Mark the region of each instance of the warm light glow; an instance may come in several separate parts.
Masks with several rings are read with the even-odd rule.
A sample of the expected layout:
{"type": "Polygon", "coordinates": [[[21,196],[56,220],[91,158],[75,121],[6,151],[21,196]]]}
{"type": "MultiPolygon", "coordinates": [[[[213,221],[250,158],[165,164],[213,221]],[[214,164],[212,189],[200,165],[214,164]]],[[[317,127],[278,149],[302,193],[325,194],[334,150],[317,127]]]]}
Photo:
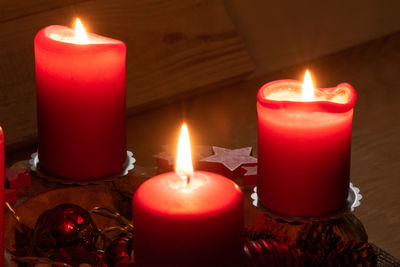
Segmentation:
{"type": "Polygon", "coordinates": [[[79,18],[76,19],[75,28],[75,39],[77,44],[88,44],[88,40],[86,32],[79,18]]]}
{"type": "Polygon", "coordinates": [[[307,69],[304,78],[302,90],[302,101],[313,101],[314,99],[314,87],[312,81],[311,76],[308,70],[307,69]]]}
{"type": "Polygon", "coordinates": [[[188,130],[186,124],[184,123],[181,128],[181,130],[178,145],[177,153],[176,168],[176,172],[186,177],[186,178],[189,183],[190,178],[193,174],[193,168],[192,163],[191,152],[189,136],[188,130]]]}

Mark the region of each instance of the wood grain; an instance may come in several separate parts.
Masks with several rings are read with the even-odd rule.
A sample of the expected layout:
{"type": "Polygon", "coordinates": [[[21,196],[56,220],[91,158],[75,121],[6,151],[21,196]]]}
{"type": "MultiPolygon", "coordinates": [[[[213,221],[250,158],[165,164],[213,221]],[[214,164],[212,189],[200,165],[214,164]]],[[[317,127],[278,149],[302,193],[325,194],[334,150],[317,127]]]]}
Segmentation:
{"type": "Polygon", "coordinates": [[[122,40],[127,44],[127,105],[128,111],[136,110],[151,103],[183,93],[217,84],[234,82],[252,71],[254,67],[244,46],[227,14],[221,1],[194,0],[186,1],[175,0],[171,1],[148,0],[128,1],[99,0],[78,3],[62,8],[50,10],[13,20],[0,23],[0,32],[2,36],[0,43],[0,104],[1,124],[5,129],[7,149],[35,140],[36,134],[35,83],[33,45],[33,39],[37,31],[43,27],[52,24],[71,25],[72,19],[79,15],[89,31],[122,40]]]}
{"type": "Polygon", "coordinates": [[[0,3],[0,23],[3,22],[20,18],[20,17],[27,16],[41,12],[70,5],[77,2],[88,1],[88,0],[38,0],[33,1],[17,0],[2,0],[0,3]]]}

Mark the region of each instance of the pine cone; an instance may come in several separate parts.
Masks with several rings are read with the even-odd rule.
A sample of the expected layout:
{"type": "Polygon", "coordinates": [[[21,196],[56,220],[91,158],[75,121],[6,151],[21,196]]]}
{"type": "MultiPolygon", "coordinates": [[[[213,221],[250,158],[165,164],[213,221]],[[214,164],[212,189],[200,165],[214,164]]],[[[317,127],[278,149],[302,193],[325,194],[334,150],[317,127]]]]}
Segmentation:
{"type": "Polygon", "coordinates": [[[12,254],[19,257],[24,257],[35,256],[34,248],[33,235],[33,229],[30,228],[25,225],[21,225],[21,230],[19,230],[16,226],[14,234],[15,243],[13,246],[15,250],[12,254]]]}
{"type": "Polygon", "coordinates": [[[264,214],[259,214],[257,218],[256,225],[245,228],[245,234],[246,240],[251,241],[255,241],[261,239],[270,240],[274,240],[280,243],[288,244],[288,237],[285,229],[281,224],[270,218],[265,216],[264,214]]]}
{"type": "Polygon", "coordinates": [[[332,226],[328,223],[318,222],[305,225],[303,230],[296,240],[296,246],[306,266],[376,266],[376,256],[372,248],[365,242],[352,241],[344,242],[335,232],[332,226]]]}
{"type": "Polygon", "coordinates": [[[318,259],[326,259],[331,252],[333,250],[337,248],[340,237],[334,232],[333,228],[330,224],[315,222],[317,223],[310,223],[306,224],[296,240],[296,246],[302,253],[307,255],[309,254],[313,256],[318,259]]]}
{"type": "Polygon", "coordinates": [[[279,243],[273,240],[260,239],[256,241],[247,241],[244,246],[245,258],[245,267],[259,267],[261,266],[266,267],[270,266],[277,267],[288,267],[303,266],[297,253],[295,249],[293,249],[282,243],[279,243]]]}
{"type": "Polygon", "coordinates": [[[377,262],[377,258],[372,247],[366,242],[361,242],[352,241],[348,242],[341,242],[338,250],[331,253],[330,257],[326,260],[329,261],[335,266],[364,266],[368,267],[372,266],[376,266],[377,262]]]}

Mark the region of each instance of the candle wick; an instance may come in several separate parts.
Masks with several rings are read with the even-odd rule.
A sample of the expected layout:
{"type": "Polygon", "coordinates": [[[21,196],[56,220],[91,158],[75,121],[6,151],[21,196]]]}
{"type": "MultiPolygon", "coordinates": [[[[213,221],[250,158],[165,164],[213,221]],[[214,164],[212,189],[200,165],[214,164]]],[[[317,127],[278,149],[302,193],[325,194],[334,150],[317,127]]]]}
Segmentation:
{"type": "Polygon", "coordinates": [[[186,181],[187,181],[186,185],[189,185],[190,184],[191,176],[192,175],[186,175],[186,181]]]}

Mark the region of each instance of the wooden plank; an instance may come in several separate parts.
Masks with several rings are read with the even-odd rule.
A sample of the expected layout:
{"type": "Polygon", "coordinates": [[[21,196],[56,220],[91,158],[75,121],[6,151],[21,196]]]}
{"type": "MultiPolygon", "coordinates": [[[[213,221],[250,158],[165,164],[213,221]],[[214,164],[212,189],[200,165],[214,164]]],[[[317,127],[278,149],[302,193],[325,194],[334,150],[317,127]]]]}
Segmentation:
{"type": "Polygon", "coordinates": [[[302,1],[284,0],[276,1],[254,0],[250,1],[238,0],[224,0],[227,9],[245,42],[254,57],[257,67],[257,74],[262,74],[278,70],[288,66],[312,60],[312,59],[369,41],[382,36],[400,31],[400,18],[399,20],[400,1],[353,0],[349,1],[328,1],[312,0],[302,1]]]}
{"type": "Polygon", "coordinates": [[[67,0],[69,1],[61,0],[37,0],[33,1],[19,0],[2,0],[0,3],[0,22],[3,22],[11,20],[41,12],[70,5],[78,2],[89,1],[87,0],[67,0]]]}
{"type": "Polygon", "coordinates": [[[34,140],[36,135],[35,83],[33,45],[34,35],[44,26],[52,24],[71,25],[72,20],[78,13],[89,31],[122,40],[127,44],[127,110],[135,110],[156,101],[199,88],[207,88],[216,84],[236,81],[253,70],[254,66],[244,46],[227,14],[221,1],[194,0],[184,1],[138,0],[134,1],[124,0],[119,1],[102,0],[78,3],[72,6],[48,11],[6,22],[0,23],[1,40],[0,44],[0,124],[4,127],[6,136],[6,145],[9,149],[34,140]]]}

